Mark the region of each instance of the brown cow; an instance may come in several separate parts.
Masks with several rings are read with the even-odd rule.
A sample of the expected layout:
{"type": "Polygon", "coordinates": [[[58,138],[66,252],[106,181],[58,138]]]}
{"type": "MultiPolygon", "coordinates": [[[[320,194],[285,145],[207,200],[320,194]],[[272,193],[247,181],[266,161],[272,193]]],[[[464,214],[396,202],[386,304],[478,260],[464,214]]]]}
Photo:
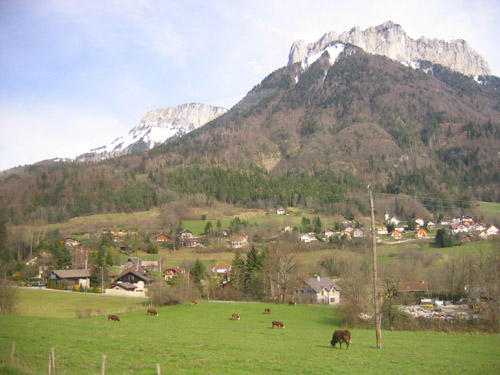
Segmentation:
{"type": "Polygon", "coordinates": [[[335,348],[336,342],[340,343],[340,349],[343,342],[346,343],[346,350],[347,350],[351,341],[351,335],[349,330],[335,330],[331,341],[331,345],[335,348]]]}
{"type": "Polygon", "coordinates": [[[156,310],[152,309],[148,309],[147,312],[148,315],[151,315],[158,316],[158,312],[156,310]]]}
{"type": "Polygon", "coordinates": [[[192,306],[197,305],[197,301],[193,301],[195,300],[191,301],[191,304],[192,306]]]}
{"type": "Polygon", "coordinates": [[[269,308],[265,308],[264,313],[266,314],[270,314],[270,310],[271,311],[269,308]]]}
{"type": "Polygon", "coordinates": [[[232,320],[240,320],[240,318],[238,314],[232,314],[232,320]]]}
{"type": "Polygon", "coordinates": [[[294,305],[297,303],[294,301],[289,301],[289,303],[288,301],[289,305],[294,305]]]}
{"type": "Polygon", "coordinates": [[[285,326],[282,322],[278,321],[272,321],[272,328],[274,329],[276,327],[281,328],[285,328],[285,326]]]}
{"type": "Polygon", "coordinates": [[[115,321],[119,322],[120,320],[118,316],[110,314],[109,316],[108,314],[108,321],[115,321]]]}

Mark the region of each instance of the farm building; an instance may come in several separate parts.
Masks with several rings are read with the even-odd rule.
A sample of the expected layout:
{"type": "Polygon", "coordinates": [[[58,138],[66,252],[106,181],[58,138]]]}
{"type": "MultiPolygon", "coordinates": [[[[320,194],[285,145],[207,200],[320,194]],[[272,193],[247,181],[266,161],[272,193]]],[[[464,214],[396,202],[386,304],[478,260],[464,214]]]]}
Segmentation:
{"type": "Polygon", "coordinates": [[[335,305],[340,302],[340,294],[341,288],[331,279],[327,277],[322,277],[318,276],[318,277],[303,280],[301,287],[295,290],[294,299],[300,302],[315,303],[322,304],[335,305]]]}

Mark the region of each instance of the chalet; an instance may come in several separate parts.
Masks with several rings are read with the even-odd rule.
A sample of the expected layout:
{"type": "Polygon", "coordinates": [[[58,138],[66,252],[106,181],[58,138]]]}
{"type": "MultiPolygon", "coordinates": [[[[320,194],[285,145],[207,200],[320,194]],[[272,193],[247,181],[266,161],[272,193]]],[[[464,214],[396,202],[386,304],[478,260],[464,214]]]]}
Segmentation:
{"type": "Polygon", "coordinates": [[[302,233],[299,238],[301,242],[308,243],[312,242],[317,240],[316,236],[314,232],[309,232],[311,233],[302,233]]]}
{"type": "Polygon", "coordinates": [[[354,230],[355,228],[351,226],[346,226],[348,227],[345,227],[343,231],[346,232],[350,233],[351,234],[354,230]]]}
{"type": "Polygon", "coordinates": [[[419,281],[415,281],[405,282],[402,281],[398,283],[398,288],[401,292],[406,293],[428,293],[429,289],[427,281],[423,280],[419,281]]]}
{"type": "Polygon", "coordinates": [[[351,233],[348,231],[344,230],[338,233],[338,237],[342,239],[349,239],[350,241],[351,237],[351,233]]]}
{"type": "Polygon", "coordinates": [[[390,236],[394,237],[393,238],[393,239],[398,240],[402,239],[403,237],[402,233],[400,231],[394,230],[390,233],[390,236]]]}
{"type": "Polygon", "coordinates": [[[335,233],[333,230],[329,229],[325,229],[322,233],[322,237],[326,240],[329,240],[333,235],[334,237],[335,233]]]}
{"type": "Polygon", "coordinates": [[[243,235],[235,235],[230,237],[230,244],[232,249],[242,248],[248,245],[247,237],[243,235]]]}
{"type": "Polygon", "coordinates": [[[397,226],[393,229],[401,233],[404,233],[405,231],[405,227],[403,226],[397,226]]]}
{"type": "Polygon", "coordinates": [[[433,229],[437,226],[436,225],[434,222],[430,221],[427,223],[427,228],[432,230],[433,229]]]}
{"type": "Polygon", "coordinates": [[[179,235],[180,240],[190,239],[194,237],[192,232],[188,230],[184,230],[180,232],[179,235]]]}
{"type": "Polygon", "coordinates": [[[420,227],[422,227],[426,224],[425,223],[424,219],[419,217],[420,218],[415,219],[416,224],[420,227]]]}
{"type": "Polygon", "coordinates": [[[325,277],[318,277],[303,280],[301,287],[295,290],[294,299],[303,302],[323,304],[334,305],[339,304],[340,300],[340,293],[341,289],[332,279],[325,277]]]}
{"type": "Polygon", "coordinates": [[[143,287],[151,284],[156,280],[145,270],[137,270],[130,268],[125,270],[117,277],[116,282],[127,282],[138,285],[143,287]]]}
{"type": "Polygon", "coordinates": [[[292,233],[293,230],[292,227],[288,226],[285,227],[281,229],[281,234],[290,233],[292,233]]]}
{"type": "Polygon", "coordinates": [[[418,229],[415,233],[415,238],[424,239],[430,238],[426,230],[424,229],[418,229]]]}
{"type": "Polygon", "coordinates": [[[462,221],[461,217],[453,217],[450,221],[450,225],[456,224],[460,224],[462,221]]]}
{"type": "Polygon", "coordinates": [[[163,243],[171,240],[170,237],[165,234],[161,233],[156,235],[153,238],[154,241],[163,243]]]}
{"type": "Polygon", "coordinates": [[[58,284],[73,285],[78,285],[82,287],[86,288],[90,286],[90,275],[87,270],[75,269],[68,270],[55,270],[51,271],[49,278],[56,281],[58,284]]]}
{"type": "Polygon", "coordinates": [[[463,215],[461,219],[462,223],[468,223],[472,225],[475,223],[474,219],[472,217],[465,215],[463,215]]]}
{"type": "Polygon", "coordinates": [[[498,235],[499,231],[499,230],[496,226],[492,225],[485,230],[486,235],[489,236],[494,235],[498,235]]]}
{"type": "Polygon", "coordinates": [[[377,234],[382,235],[387,235],[388,233],[388,231],[387,226],[383,225],[376,227],[376,230],[377,234]]]}
{"type": "Polygon", "coordinates": [[[485,231],[487,227],[486,226],[484,223],[480,223],[476,222],[472,227],[472,231],[473,230],[477,232],[480,232],[485,231]]]}
{"type": "Polygon", "coordinates": [[[64,240],[64,245],[70,247],[75,247],[80,245],[80,242],[77,240],[72,238],[68,238],[64,240]]]}
{"type": "Polygon", "coordinates": [[[117,282],[113,284],[111,288],[105,290],[106,295],[120,296],[139,297],[146,297],[147,290],[144,286],[144,282],[140,281],[138,283],[122,282],[117,282]]]}
{"type": "Polygon", "coordinates": [[[361,238],[365,237],[365,234],[361,229],[357,228],[352,232],[352,237],[355,238],[361,238]]]}
{"type": "Polygon", "coordinates": [[[186,271],[185,268],[174,266],[175,267],[170,267],[166,269],[165,268],[164,275],[165,280],[167,280],[171,279],[175,276],[182,276],[182,277],[186,275],[186,271]]]}

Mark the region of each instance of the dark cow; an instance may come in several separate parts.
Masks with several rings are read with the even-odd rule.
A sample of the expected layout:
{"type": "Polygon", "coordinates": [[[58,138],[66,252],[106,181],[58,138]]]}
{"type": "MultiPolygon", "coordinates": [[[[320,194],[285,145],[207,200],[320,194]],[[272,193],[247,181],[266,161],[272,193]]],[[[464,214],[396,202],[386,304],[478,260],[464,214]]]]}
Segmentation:
{"type": "Polygon", "coordinates": [[[276,327],[281,328],[285,328],[285,326],[282,322],[278,321],[272,321],[272,328],[274,329],[276,327]]]}
{"type": "Polygon", "coordinates": [[[349,330],[335,330],[331,341],[331,345],[335,348],[336,343],[340,343],[340,349],[343,342],[346,343],[347,348],[345,349],[347,350],[351,341],[351,335],[349,330]]]}
{"type": "Polygon", "coordinates": [[[109,316],[108,314],[108,321],[115,321],[119,322],[120,320],[118,316],[110,314],[109,316]]]}
{"type": "Polygon", "coordinates": [[[197,301],[193,300],[192,302],[191,300],[191,304],[192,306],[197,305],[197,301]]]}
{"type": "Polygon", "coordinates": [[[266,314],[270,314],[271,310],[269,308],[265,308],[264,313],[266,314]]]}
{"type": "Polygon", "coordinates": [[[294,301],[289,301],[289,303],[288,301],[289,305],[294,305],[297,303],[294,301]]]}
{"type": "Polygon", "coordinates": [[[240,318],[238,314],[232,314],[232,320],[240,320],[240,318]]]}
{"type": "Polygon", "coordinates": [[[152,309],[148,309],[147,312],[148,315],[151,315],[158,316],[158,312],[156,310],[152,309]]]}

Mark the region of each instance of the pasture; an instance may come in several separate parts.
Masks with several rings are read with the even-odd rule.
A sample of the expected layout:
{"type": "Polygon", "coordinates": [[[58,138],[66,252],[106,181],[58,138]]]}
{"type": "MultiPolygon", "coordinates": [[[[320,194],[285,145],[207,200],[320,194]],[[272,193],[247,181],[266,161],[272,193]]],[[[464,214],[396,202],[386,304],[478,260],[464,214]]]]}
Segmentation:
{"type": "MultiPolygon", "coordinates": [[[[330,342],[333,330],[341,328],[334,308],[326,306],[279,305],[262,303],[208,303],[200,301],[195,307],[187,304],[157,308],[159,316],[147,315],[146,308],[119,314],[121,322],[107,321],[107,316],[96,316],[89,318],[68,317],[64,314],[53,313],[50,317],[18,315],[0,316],[0,360],[6,364],[12,341],[16,342],[16,359],[23,374],[46,374],[49,350],[54,346],[56,362],[56,373],[61,375],[100,374],[101,354],[107,355],[106,374],[156,374],[156,363],[161,364],[162,374],[319,374],[323,373],[356,374],[497,374],[500,361],[500,335],[454,334],[422,332],[382,332],[382,350],[376,349],[374,330],[351,329],[352,341],[349,350],[331,349],[330,342]],[[273,320],[283,321],[287,328],[270,328],[273,320]],[[240,321],[230,319],[235,312],[241,317],[240,321]],[[271,314],[264,314],[265,308],[271,308],[271,314]]],[[[58,292],[39,292],[39,298],[31,299],[31,303],[40,305],[43,310],[49,303],[44,301],[49,294],[58,292]]],[[[58,293],[61,303],[76,303],[64,294],[58,293]]],[[[109,297],[98,297],[105,301],[109,297]]],[[[21,303],[25,296],[20,294],[21,303]]]]}

